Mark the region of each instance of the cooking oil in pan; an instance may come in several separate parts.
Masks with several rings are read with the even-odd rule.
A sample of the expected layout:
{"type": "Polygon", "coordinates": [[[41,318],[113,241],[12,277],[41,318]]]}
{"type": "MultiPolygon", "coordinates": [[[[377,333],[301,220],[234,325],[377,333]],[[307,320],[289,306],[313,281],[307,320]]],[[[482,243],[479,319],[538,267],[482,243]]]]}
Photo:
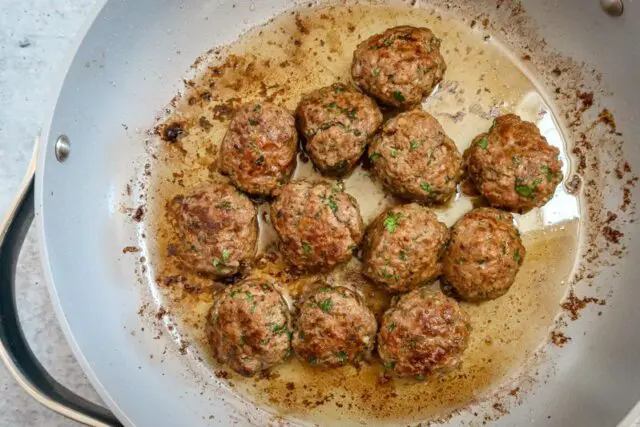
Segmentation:
{"type": "MultiPolygon", "coordinates": [[[[157,205],[151,209],[148,235],[159,236],[158,242],[147,242],[158,282],[155,290],[176,325],[179,334],[207,359],[203,369],[220,373],[222,369],[209,359],[203,327],[206,313],[212,302],[213,290],[224,285],[179,269],[165,254],[173,233],[163,218],[164,201],[200,181],[216,178],[215,165],[217,149],[228,124],[225,107],[234,102],[269,98],[293,111],[303,93],[339,81],[348,82],[352,53],[358,43],[373,34],[397,25],[428,26],[442,41],[441,50],[448,66],[443,83],[422,106],[437,118],[462,152],[477,134],[487,130],[496,114],[513,112],[537,124],[548,141],[560,149],[566,177],[569,166],[561,130],[541,92],[513,58],[495,40],[485,40],[483,32],[454,18],[418,8],[353,5],[304,9],[278,17],[262,27],[254,29],[214,58],[203,58],[199,68],[202,72],[175,106],[175,111],[166,121],[178,121],[189,131],[177,147],[159,144],[161,154],[155,166],[158,172],[151,188],[157,205]],[[163,277],[185,276],[190,288],[163,285],[163,277]]],[[[471,317],[473,332],[460,369],[447,375],[418,382],[413,380],[379,381],[382,368],[376,361],[358,368],[348,367],[327,371],[308,367],[294,358],[272,371],[268,378],[246,379],[231,375],[233,388],[255,402],[272,408],[279,413],[322,422],[362,423],[435,419],[487,396],[531,365],[533,354],[547,339],[574,264],[578,244],[580,211],[577,199],[559,186],[554,198],[546,206],[516,218],[528,253],[511,291],[499,299],[478,304],[461,303],[471,317]]],[[[371,180],[368,171],[359,166],[345,181],[346,191],[357,198],[366,225],[387,206],[399,203],[371,180]]],[[[314,277],[284,279],[282,262],[270,255],[276,236],[268,220],[268,205],[260,206],[260,269],[280,276],[294,298],[314,277]]],[[[355,260],[331,273],[330,280],[348,280],[360,289],[377,316],[389,305],[389,299],[359,274],[359,262],[355,260]]],[[[441,219],[450,225],[478,201],[459,194],[448,206],[435,208],[441,219]]],[[[308,161],[300,155],[294,177],[319,177],[308,161]]]]}

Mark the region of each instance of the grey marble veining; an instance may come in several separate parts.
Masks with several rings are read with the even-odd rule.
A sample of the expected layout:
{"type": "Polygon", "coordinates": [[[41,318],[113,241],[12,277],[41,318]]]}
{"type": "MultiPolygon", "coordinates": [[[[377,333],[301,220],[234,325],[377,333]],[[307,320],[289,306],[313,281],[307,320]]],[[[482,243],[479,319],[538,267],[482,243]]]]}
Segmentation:
{"type": "MultiPolygon", "coordinates": [[[[20,184],[30,158],[34,139],[45,117],[46,100],[52,96],[49,89],[61,63],[68,55],[70,46],[77,32],[94,6],[95,0],[0,0],[0,214],[4,214],[20,184]]],[[[32,228],[22,252],[18,267],[18,306],[25,334],[40,361],[58,381],[91,400],[99,402],[98,397],[71,353],[54,315],[44,281],[34,230],[32,228]]],[[[31,399],[12,379],[2,364],[0,364],[0,426],[74,426],[79,425],[50,411],[31,399]]]]}

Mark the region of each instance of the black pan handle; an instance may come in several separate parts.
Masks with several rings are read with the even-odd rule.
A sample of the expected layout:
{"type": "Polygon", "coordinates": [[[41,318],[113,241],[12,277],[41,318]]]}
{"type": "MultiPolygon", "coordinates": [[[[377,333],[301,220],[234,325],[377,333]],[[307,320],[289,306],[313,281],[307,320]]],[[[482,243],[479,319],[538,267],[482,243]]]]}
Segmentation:
{"type": "Polygon", "coordinates": [[[26,341],[18,317],[15,295],[15,273],[19,254],[26,235],[34,217],[34,163],[33,159],[29,173],[21,190],[3,222],[0,231],[0,357],[15,380],[29,395],[48,408],[76,421],[93,426],[118,426],[122,425],[109,410],[86,400],[70,391],[49,375],[34,355],[26,341]]]}

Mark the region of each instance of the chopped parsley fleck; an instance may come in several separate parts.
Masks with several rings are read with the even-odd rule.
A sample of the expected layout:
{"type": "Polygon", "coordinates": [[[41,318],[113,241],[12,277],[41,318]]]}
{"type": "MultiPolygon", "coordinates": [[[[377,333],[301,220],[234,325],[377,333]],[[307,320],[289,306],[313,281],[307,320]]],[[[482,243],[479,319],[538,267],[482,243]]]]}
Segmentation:
{"type": "Polygon", "coordinates": [[[337,84],[339,85],[333,85],[333,91],[336,93],[340,93],[345,91],[345,90],[344,86],[337,84]]]}
{"type": "Polygon", "coordinates": [[[414,151],[415,150],[424,144],[421,142],[417,140],[412,140],[410,144],[410,151],[414,151]]]}
{"type": "Polygon", "coordinates": [[[375,152],[369,155],[369,157],[370,161],[374,162],[380,157],[380,153],[375,153],[375,152]]]}
{"type": "Polygon", "coordinates": [[[233,290],[230,295],[231,295],[232,298],[235,298],[239,293],[240,295],[240,291],[237,290],[233,290]]]}
{"type": "Polygon", "coordinates": [[[533,194],[537,187],[542,181],[541,179],[535,179],[531,185],[518,184],[516,183],[515,187],[515,191],[519,194],[524,197],[530,198],[534,198],[533,194]]]}
{"type": "Polygon", "coordinates": [[[246,291],[245,294],[245,299],[248,301],[253,301],[255,299],[253,295],[248,291],[246,291]]]}
{"type": "Polygon", "coordinates": [[[338,208],[337,204],[334,199],[329,198],[327,201],[327,204],[333,213],[336,213],[338,208]]]}
{"type": "Polygon", "coordinates": [[[384,279],[388,280],[394,278],[394,274],[390,273],[386,270],[386,267],[385,267],[381,269],[380,272],[384,279]]]}
{"type": "Polygon", "coordinates": [[[352,120],[356,119],[357,115],[357,108],[352,108],[348,113],[348,117],[352,120]]]}
{"type": "Polygon", "coordinates": [[[391,332],[396,328],[396,324],[397,323],[393,322],[392,323],[388,325],[388,331],[391,332]]]}
{"type": "Polygon", "coordinates": [[[259,124],[259,121],[255,120],[249,119],[248,123],[253,126],[255,126],[259,124]]]}
{"type": "Polygon", "coordinates": [[[226,210],[231,210],[232,208],[233,207],[231,202],[227,200],[221,202],[216,205],[216,208],[226,210]]]}
{"type": "Polygon", "coordinates": [[[263,290],[269,290],[270,288],[269,284],[265,283],[264,282],[261,286],[263,290]]]}
{"type": "Polygon", "coordinates": [[[553,171],[546,165],[545,165],[540,168],[541,172],[545,175],[547,182],[551,182],[553,177],[553,171]]]}
{"type": "Polygon", "coordinates": [[[519,165],[521,162],[521,160],[519,156],[515,155],[513,156],[512,157],[512,161],[515,165],[519,165]]]}
{"type": "Polygon", "coordinates": [[[332,110],[338,108],[338,106],[336,102],[332,102],[327,105],[328,110],[329,109],[332,110]]]}
{"type": "Polygon", "coordinates": [[[319,304],[318,305],[323,312],[328,313],[329,313],[333,305],[332,300],[329,298],[328,298],[324,300],[319,304]]]}
{"type": "Polygon", "coordinates": [[[256,312],[257,307],[257,303],[255,302],[254,302],[251,308],[250,313],[252,314],[256,312]]]}
{"type": "Polygon", "coordinates": [[[431,193],[433,192],[433,188],[432,187],[429,183],[424,182],[420,184],[421,189],[426,192],[431,193]]]}
{"type": "Polygon", "coordinates": [[[486,150],[488,146],[488,140],[486,136],[479,141],[478,141],[477,145],[481,148],[486,150]]]}
{"type": "Polygon", "coordinates": [[[383,223],[385,228],[388,232],[393,233],[397,229],[400,217],[400,216],[390,212],[385,218],[383,223]]]}
{"type": "Polygon", "coordinates": [[[260,104],[256,104],[254,108],[253,107],[253,112],[260,112],[261,110],[261,106],[260,104]]]}
{"type": "Polygon", "coordinates": [[[303,249],[305,253],[311,253],[313,248],[311,244],[305,241],[303,241],[302,244],[303,249]]]}
{"type": "Polygon", "coordinates": [[[399,152],[400,151],[394,148],[390,148],[390,154],[392,158],[396,158],[399,152]]]}
{"type": "Polygon", "coordinates": [[[387,370],[394,370],[395,368],[396,362],[394,361],[386,361],[388,362],[384,362],[384,368],[387,370]]]}
{"type": "Polygon", "coordinates": [[[376,76],[378,76],[380,74],[381,70],[379,67],[376,67],[373,71],[373,75],[376,76]]]}
{"type": "Polygon", "coordinates": [[[405,101],[405,97],[404,96],[401,92],[396,90],[392,94],[394,99],[400,102],[404,102],[405,101]]]}
{"type": "Polygon", "coordinates": [[[322,287],[318,289],[318,292],[329,292],[333,289],[331,287],[325,286],[326,287],[322,287]]]}
{"type": "Polygon", "coordinates": [[[268,325],[271,329],[274,334],[280,334],[286,332],[288,332],[287,324],[285,323],[281,325],[272,322],[268,325]]]}
{"type": "Polygon", "coordinates": [[[346,360],[347,356],[346,352],[342,351],[339,351],[336,355],[336,356],[340,362],[340,363],[344,363],[346,360]]]}
{"type": "Polygon", "coordinates": [[[221,254],[222,258],[223,261],[227,261],[230,257],[231,255],[229,250],[225,249],[223,249],[221,254]]]}
{"type": "Polygon", "coordinates": [[[385,38],[383,41],[383,44],[386,46],[390,46],[393,42],[394,41],[389,38],[385,38]]]}
{"type": "Polygon", "coordinates": [[[402,261],[406,261],[407,259],[407,255],[405,251],[400,251],[399,253],[399,257],[402,261]]]}
{"type": "Polygon", "coordinates": [[[358,129],[354,129],[356,128],[352,129],[352,131],[355,136],[359,136],[361,135],[361,131],[358,129]]]}
{"type": "Polygon", "coordinates": [[[425,377],[424,375],[417,375],[416,374],[415,379],[419,381],[424,381],[425,377]]]}
{"type": "Polygon", "coordinates": [[[518,263],[520,262],[521,256],[519,252],[519,249],[516,249],[513,256],[514,261],[518,263]]]}

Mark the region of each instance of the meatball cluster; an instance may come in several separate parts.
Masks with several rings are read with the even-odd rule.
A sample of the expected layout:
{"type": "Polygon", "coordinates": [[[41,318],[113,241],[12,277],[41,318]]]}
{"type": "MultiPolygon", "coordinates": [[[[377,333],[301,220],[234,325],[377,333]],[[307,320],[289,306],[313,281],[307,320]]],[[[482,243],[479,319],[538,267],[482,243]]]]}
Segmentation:
{"type": "Polygon", "coordinates": [[[298,315],[295,324],[292,343],[295,353],[302,359],[311,365],[330,368],[350,364],[357,364],[362,361],[368,360],[374,347],[377,325],[375,317],[356,292],[348,288],[340,286],[332,287],[324,285],[300,302],[298,315]]]}
{"type": "Polygon", "coordinates": [[[479,301],[496,298],[503,295],[509,290],[524,259],[526,251],[522,243],[518,232],[513,223],[513,216],[507,212],[491,208],[478,208],[469,212],[456,222],[451,231],[451,238],[443,260],[443,276],[447,284],[451,285],[462,299],[473,301],[479,301]]]}
{"type": "Polygon", "coordinates": [[[305,149],[316,168],[323,174],[342,176],[351,171],[365,150],[367,142],[382,122],[382,114],[378,107],[372,99],[343,84],[337,83],[330,86],[319,89],[304,96],[297,109],[296,116],[299,129],[306,141],[305,149]]]}
{"type": "Polygon", "coordinates": [[[444,373],[458,367],[461,361],[461,356],[468,344],[471,327],[468,315],[461,309],[456,301],[439,292],[422,287],[400,297],[393,306],[385,312],[378,336],[378,352],[388,374],[401,377],[412,376],[420,380],[424,379],[426,375],[437,372],[444,373]]]}
{"type": "Polygon", "coordinates": [[[365,92],[372,96],[381,103],[392,107],[407,108],[419,104],[424,97],[428,96],[442,79],[447,66],[440,52],[440,41],[428,28],[418,28],[407,26],[398,26],[371,37],[359,44],[354,52],[351,73],[354,82],[365,92]]]}
{"type": "Polygon", "coordinates": [[[177,243],[173,246],[175,254],[185,267],[198,272],[210,274],[217,277],[225,277],[237,273],[241,266],[248,263],[255,255],[258,231],[255,207],[247,197],[228,184],[216,183],[208,183],[201,185],[186,195],[178,195],[171,200],[168,206],[171,218],[178,235],[177,243]]]}
{"type": "Polygon", "coordinates": [[[239,108],[230,123],[221,145],[219,156],[219,169],[222,174],[228,175],[233,184],[243,191],[256,196],[270,196],[288,181],[295,166],[295,158],[297,150],[297,133],[293,116],[283,108],[267,102],[247,104],[239,108]]]}
{"type": "Polygon", "coordinates": [[[539,207],[547,203],[552,197],[558,184],[562,181],[562,163],[559,159],[559,150],[548,143],[534,123],[521,120],[516,114],[506,114],[495,119],[489,131],[477,136],[465,153],[465,159],[469,176],[479,191],[493,207],[498,207],[517,212],[525,212],[535,207],[539,207]]]}
{"type": "Polygon", "coordinates": [[[385,288],[390,293],[406,292],[422,284],[426,284],[438,277],[441,271],[440,259],[448,239],[448,230],[445,224],[441,223],[433,212],[419,204],[409,204],[389,209],[381,214],[368,228],[364,239],[363,262],[363,273],[368,277],[385,288]]]}
{"type": "Polygon", "coordinates": [[[282,295],[276,288],[272,279],[264,277],[253,277],[226,288],[216,296],[215,301],[208,315],[208,334],[214,358],[244,376],[252,376],[261,371],[269,369],[283,362],[290,352],[290,342],[291,326],[289,309],[282,295]]]}
{"type": "Polygon", "coordinates": [[[497,117],[488,132],[477,135],[463,157],[436,118],[416,107],[441,81],[447,66],[440,52],[440,41],[429,29],[399,26],[373,36],[359,44],[353,56],[351,75],[358,88],[338,83],[312,91],[301,99],[294,118],[287,110],[267,102],[250,103],[239,108],[230,123],[219,153],[219,169],[233,185],[209,182],[171,200],[167,205],[179,237],[174,252],[184,267],[219,279],[241,272],[255,254],[258,232],[256,208],[245,194],[272,198],[269,214],[284,259],[293,267],[286,274],[325,273],[352,258],[362,242],[362,274],[393,296],[391,305],[382,316],[380,326],[355,285],[308,277],[313,285],[303,289],[292,316],[274,278],[254,274],[218,292],[208,316],[207,332],[215,359],[242,375],[251,376],[282,363],[291,351],[311,366],[331,368],[368,362],[375,348],[385,368],[385,376],[424,378],[432,373],[445,373],[460,366],[471,332],[470,318],[456,300],[478,302],[501,297],[510,289],[527,253],[510,212],[524,212],[549,202],[562,178],[559,150],[549,145],[536,126],[512,114],[497,117]],[[387,191],[406,201],[385,210],[365,230],[357,201],[344,190],[344,184],[302,179],[289,182],[294,169],[298,140],[297,128],[304,139],[303,147],[320,173],[338,177],[349,174],[366,151],[373,175],[387,191]],[[465,165],[469,178],[492,207],[472,209],[448,229],[426,205],[445,204],[455,193],[465,165]],[[382,125],[383,116],[376,102],[402,111],[382,125]],[[454,299],[435,289],[431,283],[439,279],[453,290],[454,299]]]}
{"type": "Polygon", "coordinates": [[[271,205],[270,218],[273,226],[280,239],[280,249],[289,263],[302,271],[313,271],[326,270],[351,258],[352,252],[361,242],[364,232],[364,228],[358,205],[355,199],[343,190],[340,185],[322,181],[313,182],[305,180],[292,182],[284,187],[275,202],[271,205]]]}
{"type": "Polygon", "coordinates": [[[455,193],[457,184],[462,176],[462,158],[455,144],[445,133],[442,127],[434,117],[418,108],[401,114],[385,123],[381,131],[374,139],[368,151],[374,174],[378,177],[387,190],[400,197],[429,204],[438,204],[446,202],[455,193]]]}

